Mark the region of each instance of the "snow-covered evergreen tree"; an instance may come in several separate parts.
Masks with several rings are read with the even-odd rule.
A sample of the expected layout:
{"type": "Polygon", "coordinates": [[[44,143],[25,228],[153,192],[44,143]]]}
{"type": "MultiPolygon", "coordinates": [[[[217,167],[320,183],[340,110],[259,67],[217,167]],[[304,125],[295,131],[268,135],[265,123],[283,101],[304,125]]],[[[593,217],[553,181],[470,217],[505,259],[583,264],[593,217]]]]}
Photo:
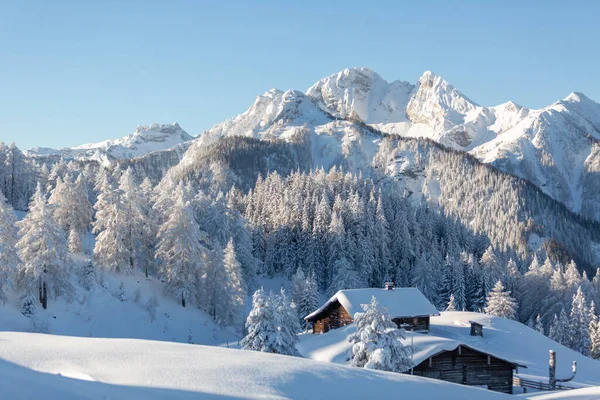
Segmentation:
{"type": "Polygon", "coordinates": [[[289,300],[283,288],[278,295],[270,295],[276,311],[276,314],[278,330],[276,340],[276,353],[280,354],[293,355],[297,354],[296,345],[298,341],[297,335],[301,330],[298,318],[298,315],[295,304],[289,300]]]}
{"type": "Polygon", "coordinates": [[[156,251],[156,258],[160,274],[166,282],[167,291],[180,301],[185,308],[186,302],[196,298],[200,284],[200,277],[204,272],[204,261],[206,250],[202,243],[206,241],[206,234],[201,231],[194,217],[193,210],[182,184],[176,187],[173,196],[173,204],[165,221],[161,226],[158,233],[158,245],[156,251]]]}
{"type": "Polygon", "coordinates": [[[487,298],[487,304],[485,310],[487,314],[509,319],[516,319],[517,305],[515,299],[510,296],[510,292],[505,291],[503,286],[500,280],[498,280],[493,288],[490,292],[487,298]]]}
{"type": "Polygon", "coordinates": [[[450,297],[448,304],[446,308],[446,311],[457,311],[455,299],[454,294],[451,294],[450,297]]]}
{"type": "Polygon", "coordinates": [[[15,269],[19,262],[17,250],[18,234],[16,223],[16,217],[12,208],[0,190],[0,303],[6,302],[6,291],[11,284],[9,277],[15,269]]]}
{"type": "Polygon", "coordinates": [[[67,244],[64,232],[52,217],[51,211],[48,206],[40,185],[39,184],[30,204],[28,212],[22,221],[18,222],[19,232],[19,239],[17,246],[21,262],[17,268],[17,284],[28,293],[40,292],[40,299],[43,305],[47,305],[46,291],[54,296],[65,295],[70,295],[72,288],[69,278],[69,274],[71,263],[67,248],[67,244]]]}
{"type": "Polygon", "coordinates": [[[585,355],[589,356],[590,352],[591,344],[589,328],[590,323],[589,312],[586,299],[581,288],[578,288],[576,294],[573,295],[573,299],[571,307],[569,331],[569,347],[574,350],[578,351],[585,355]]]}
{"type": "Polygon", "coordinates": [[[569,326],[569,319],[567,314],[564,308],[560,311],[560,316],[557,317],[555,313],[555,315],[549,330],[549,337],[553,340],[563,345],[567,346],[569,342],[569,332],[568,334],[569,326]]]}
{"type": "Polygon", "coordinates": [[[241,267],[241,263],[237,260],[236,251],[233,240],[231,238],[224,251],[223,261],[227,278],[227,286],[229,295],[231,298],[231,307],[229,307],[229,314],[223,318],[225,324],[231,324],[238,320],[241,310],[244,304],[246,293],[244,289],[245,285],[244,285],[241,267]]]}
{"type": "Polygon", "coordinates": [[[314,272],[306,278],[304,288],[300,299],[297,305],[296,304],[300,320],[319,308],[320,302],[317,279],[314,272]]]}
{"type": "Polygon", "coordinates": [[[82,235],[87,233],[91,222],[93,210],[88,198],[88,190],[83,175],[79,174],[77,178],[73,181],[70,175],[68,174],[63,178],[58,177],[54,188],[48,200],[48,204],[52,206],[53,215],[55,219],[66,233],[68,237],[69,250],[73,253],[82,252],[82,235]]]}
{"type": "Polygon", "coordinates": [[[333,269],[336,271],[334,275],[329,290],[329,294],[331,295],[335,294],[339,290],[360,288],[365,286],[360,276],[345,258],[336,261],[333,269]]]}
{"type": "Polygon", "coordinates": [[[545,335],[545,330],[543,322],[541,317],[540,314],[538,314],[535,320],[534,327],[535,330],[540,333],[544,335],[545,335]]]}
{"type": "Polygon", "coordinates": [[[292,277],[291,294],[292,300],[298,307],[301,304],[302,298],[306,283],[306,277],[302,268],[298,268],[296,272],[292,277]]]}
{"type": "Polygon", "coordinates": [[[377,299],[373,296],[371,303],[361,305],[363,312],[355,313],[354,320],[358,331],[347,338],[353,344],[351,366],[395,372],[405,372],[412,367],[410,349],[399,340],[405,339],[403,330],[398,328],[385,309],[380,309],[377,299]]]}
{"type": "Polygon", "coordinates": [[[94,250],[94,259],[97,266],[117,272],[126,272],[130,270],[129,265],[130,265],[131,253],[126,241],[128,230],[128,224],[126,220],[126,210],[123,200],[123,194],[114,184],[112,178],[105,169],[100,174],[98,181],[99,189],[100,193],[94,206],[96,213],[96,219],[93,225],[93,233],[97,234],[94,250]]]}
{"type": "Polygon", "coordinates": [[[276,353],[278,348],[277,341],[278,334],[277,317],[277,311],[270,297],[265,294],[264,290],[260,287],[253,295],[253,307],[247,319],[246,323],[247,335],[242,339],[241,343],[242,349],[271,353],[276,353]]]}

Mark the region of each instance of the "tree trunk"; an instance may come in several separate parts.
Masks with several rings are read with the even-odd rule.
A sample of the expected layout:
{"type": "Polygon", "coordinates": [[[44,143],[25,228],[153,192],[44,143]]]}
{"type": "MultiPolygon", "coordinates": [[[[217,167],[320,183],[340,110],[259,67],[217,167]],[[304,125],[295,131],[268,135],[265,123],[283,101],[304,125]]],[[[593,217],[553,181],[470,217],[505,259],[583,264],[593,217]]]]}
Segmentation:
{"type": "Polygon", "coordinates": [[[47,309],[47,286],[45,281],[43,284],[43,300],[42,305],[44,309],[47,309]]]}

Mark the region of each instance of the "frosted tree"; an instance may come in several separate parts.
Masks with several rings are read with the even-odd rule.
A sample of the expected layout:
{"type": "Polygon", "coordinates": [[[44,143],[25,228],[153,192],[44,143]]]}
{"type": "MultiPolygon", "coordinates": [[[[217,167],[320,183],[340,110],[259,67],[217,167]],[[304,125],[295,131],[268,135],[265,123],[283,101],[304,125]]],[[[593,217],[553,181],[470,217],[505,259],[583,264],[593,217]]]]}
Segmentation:
{"type": "Polygon", "coordinates": [[[335,274],[334,275],[329,290],[329,294],[331,295],[335,294],[339,290],[360,288],[365,286],[360,276],[345,258],[336,261],[334,265],[335,274]]]}
{"type": "Polygon", "coordinates": [[[485,292],[486,297],[492,289],[492,285],[499,280],[502,275],[499,263],[491,245],[485,252],[481,258],[480,264],[482,271],[483,285],[485,292]]]}
{"type": "Polygon", "coordinates": [[[40,301],[45,309],[47,305],[47,292],[55,297],[61,295],[70,295],[72,290],[69,275],[71,261],[68,254],[66,238],[63,231],[53,218],[44,196],[40,184],[37,189],[29,205],[29,211],[22,221],[18,222],[19,232],[19,239],[17,246],[21,262],[17,268],[17,284],[28,293],[39,292],[40,301]]]}
{"type": "Polygon", "coordinates": [[[165,280],[167,291],[180,300],[184,308],[187,301],[195,298],[199,284],[199,278],[204,270],[204,257],[207,249],[202,244],[206,239],[206,235],[200,229],[196,222],[190,201],[187,197],[182,184],[176,187],[173,197],[173,205],[166,220],[161,226],[158,233],[158,245],[156,249],[156,259],[161,277],[165,280]]]}
{"type": "Polygon", "coordinates": [[[94,266],[91,260],[85,264],[82,269],[80,273],[80,281],[83,287],[88,291],[92,289],[96,282],[96,270],[94,266]]]}
{"type": "Polygon", "coordinates": [[[448,304],[446,308],[446,311],[457,311],[455,299],[454,294],[451,294],[450,297],[448,304]]]}
{"type": "Polygon", "coordinates": [[[510,296],[510,292],[505,291],[501,281],[497,281],[494,287],[490,292],[486,300],[487,304],[485,308],[485,313],[508,319],[516,319],[517,305],[515,299],[510,296]]]}
{"type": "Polygon", "coordinates": [[[141,249],[144,248],[144,242],[147,225],[146,221],[148,204],[144,194],[134,176],[133,171],[130,166],[121,176],[119,182],[119,189],[122,194],[124,224],[125,226],[123,240],[129,254],[129,268],[132,270],[139,267],[141,249]]]}
{"type": "Polygon", "coordinates": [[[53,215],[55,219],[61,226],[68,236],[68,240],[69,250],[73,253],[78,253],[83,251],[82,242],[82,235],[87,233],[91,222],[93,210],[88,198],[88,190],[82,173],[73,181],[68,173],[64,179],[58,178],[55,186],[48,200],[48,204],[52,206],[53,215]]]}
{"type": "Polygon", "coordinates": [[[541,317],[540,314],[538,314],[535,320],[534,327],[535,330],[540,333],[544,335],[545,335],[545,330],[543,322],[541,317]]]}
{"type": "Polygon", "coordinates": [[[296,272],[292,277],[291,296],[294,303],[299,306],[301,303],[304,290],[306,283],[306,277],[302,269],[303,268],[298,268],[296,272]]]}
{"type": "Polygon", "coordinates": [[[596,359],[600,359],[600,324],[597,320],[591,322],[589,327],[590,337],[590,357],[596,359]]]}
{"type": "Polygon", "coordinates": [[[296,307],[293,302],[290,302],[283,288],[282,288],[279,294],[270,296],[275,307],[278,330],[276,338],[276,353],[280,354],[293,355],[297,354],[296,345],[298,341],[297,335],[301,330],[298,318],[296,307]]]}
{"type": "Polygon", "coordinates": [[[398,328],[385,309],[380,309],[377,299],[373,296],[370,304],[362,304],[363,312],[355,313],[354,320],[358,331],[348,337],[349,342],[353,344],[351,366],[395,372],[404,372],[412,367],[410,348],[403,345],[400,339],[405,339],[404,330],[398,328]]]}
{"type": "Polygon", "coordinates": [[[576,294],[573,295],[573,299],[571,307],[569,334],[569,347],[574,350],[578,351],[585,355],[589,356],[591,344],[589,328],[590,323],[589,312],[585,296],[580,288],[578,288],[576,294]]]}
{"type": "Polygon", "coordinates": [[[414,273],[412,281],[412,285],[418,288],[432,303],[437,304],[438,284],[439,280],[437,272],[434,268],[434,264],[426,256],[424,252],[418,260],[414,268],[414,273]]]}
{"type": "Polygon", "coordinates": [[[204,274],[201,283],[201,304],[205,311],[217,322],[222,325],[227,325],[231,324],[236,311],[239,310],[239,303],[233,296],[236,294],[230,292],[231,288],[230,278],[226,270],[223,257],[223,251],[218,243],[213,243],[213,250],[206,253],[205,258],[204,274]]]}
{"type": "Polygon", "coordinates": [[[6,301],[6,290],[11,284],[9,277],[15,269],[19,262],[18,254],[16,245],[18,241],[18,233],[16,223],[16,217],[12,208],[0,190],[0,302],[3,303],[6,301]]]}
{"type": "Polygon", "coordinates": [[[553,340],[563,345],[567,346],[569,342],[569,332],[568,334],[569,326],[569,318],[564,308],[563,307],[558,318],[555,314],[551,325],[549,331],[549,337],[553,340]]]}
{"type": "Polygon", "coordinates": [[[126,242],[126,238],[128,233],[128,224],[126,220],[126,209],[122,199],[124,194],[116,187],[107,171],[103,170],[100,175],[98,182],[100,193],[94,206],[96,213],[96,219],[93,225],[93,233],[97,235],[94,250],[94,256],[95,264],[99,267],[117,272],[128,272],[130,263],[131,254],[126,242]]]}
{"type": "Polygon", "coordinates": [[[244,288],[243,276],[242,272],[241,263],[237,260],[236,251],[234,245],[233,239],[230,239],[224,250],[223,262],[227,276],[227,281],[228,291],[230,298],[231,306],[229,310],[229,314],[224,319],[226,324],[231,324],[238,320],[246,295],[244,288]]]}
{"type": "Polygon", "coordinates": [[[297,308],[300,320],[302,319],[314,311],[319,307],[320,303],[320,299],[316,277],[314,273],[306,278],[304,287],[301,298],[297,304],[297,308]]]}
{"type": "Polygon", "coordinates": [[[267,296],[262,288],[256,291],[253,295],[253,307],[248,316],[246,323],[247,335],[242,339],[241,343],[242,349],[271,353],[277,353],[277,338],[278,334],[277,317],[277,311],[269,296],[267,296]]]}

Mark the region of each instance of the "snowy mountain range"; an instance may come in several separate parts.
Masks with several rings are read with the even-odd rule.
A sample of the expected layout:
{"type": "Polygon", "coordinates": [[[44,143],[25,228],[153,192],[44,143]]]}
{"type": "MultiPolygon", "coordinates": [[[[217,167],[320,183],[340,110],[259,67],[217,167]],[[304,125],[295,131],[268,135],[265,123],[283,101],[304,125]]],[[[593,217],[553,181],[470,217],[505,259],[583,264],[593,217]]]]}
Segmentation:
{"type": "Polygon", "coordinates": [[[115,160],[131,158],[142,156],[155,151],[164,150],[180,145],[193,139],[194,138],[181,128],[178,123],[168,124],[157,124],[155,123],[149,126],[138,126],[135,132],[119,139],[108,140],[98,143],[85,144],[71,148],[60,149],[42,148],[37,147],[27,151],[26,154],[30,156],[46,157],[51,156],[62,157],[66,159],[87,160],[95,160],[104,164],[108,164],[115,160]]]}
{"type": "Polygon", "coordinates": [[[526,179],[572,210],[590,218],[598,219],[600,212],[598,205],[598,173],[600,169],[600,105],[580,93],[572,93],[564,99],[538,110],[533,110],[510,102],[493,107],[480,106],[468,98],[442,78],[429,71],[425,72],[415,85],[400,81],[389,83],[367,68],[345,70],[321,80],[306,92],[321,108],[338,117],[358,119],[384,132],[405,136],[429,138],[451,148],[468,152],[483,162],[491,164],[506,172],[526,179]]]}
{"type": "MultiPolygon", "coordinates": [[[[293,90],[284,91],[273,89],[258,97],[246,112],[216,125],[202,134],[196,142],[198,147],[224,136],[243,136],[261,139],[277,138],[288,140],[303,128],[312,132],[314,166],[328,168],[343,159],[346,170],[360,170],[366,173],[374,165],[374,159],[385,157],[380,152],[381,135],[364,135],[366,124],[384,134],[428,138],[452,149],[467,152],[482,162],[492,165],[505,172],[526,179],[571,210],[591,219],[600,221],[600,105],[580,93],[572,93],[564,99],[538,110],[529,109],[511,102],[491,107],[479,106],[442,78],[429,71],[425,72],[415,84],[402,81],[388,82],[369,68],[353,68],[341,71],[317,82],[304,93],[293,90]]],[[[29,150],[28,155],[99,160],[105,164],[115,160],[141,156],[154,151],[167,149],[195,139],[177,125],[153,125],[149,127],[140,127],[132,134],[120,139],[59,150],[38,148],[29,150]]],[[[389,173],[397,173],[399,165],[391,164],[385,167],[389,173]]]]}

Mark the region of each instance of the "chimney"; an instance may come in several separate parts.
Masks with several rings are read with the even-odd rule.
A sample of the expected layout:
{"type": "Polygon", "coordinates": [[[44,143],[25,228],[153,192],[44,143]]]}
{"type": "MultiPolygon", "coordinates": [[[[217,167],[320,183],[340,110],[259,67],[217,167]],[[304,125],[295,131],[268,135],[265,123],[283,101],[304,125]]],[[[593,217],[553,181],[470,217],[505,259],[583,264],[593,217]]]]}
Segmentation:
{"type": "Polygon", "coordinates": [[[386,282],[384,285],[386,290],[393,290],[394,288],[394,283],[392,282],[386,282]]]}
{"type": "Polygon", "coordinates": [[[483,336],[483,325],[479,323],[472,321],[470,321],[471,326],[470,333],[471,336],[483,336]]]}

